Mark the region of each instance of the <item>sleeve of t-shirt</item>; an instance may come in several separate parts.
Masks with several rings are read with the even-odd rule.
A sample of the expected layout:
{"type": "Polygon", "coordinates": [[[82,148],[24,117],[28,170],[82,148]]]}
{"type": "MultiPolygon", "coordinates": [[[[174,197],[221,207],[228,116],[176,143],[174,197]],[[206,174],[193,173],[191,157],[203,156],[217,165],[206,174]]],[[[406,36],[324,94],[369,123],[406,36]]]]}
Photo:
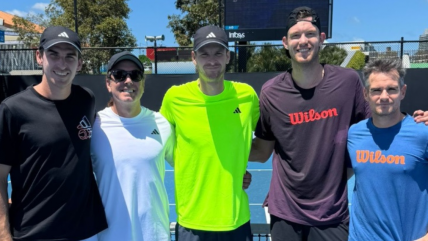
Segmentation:
{"type": "Polygon", "coordinates": [[[12,166],[15,158],[16,138],[16,131],[13,130],[13,123],[12,115],[9,109],[6,104],[2,103],[0,106],[0,164],[12,166]]]}
{"type": "Polygon", "coordinates": [[[262,89],[260,93],[260,97],[259,104],[260,114],[255,131],[256,138],[257,137],[266,140],[273,140],[275,139],[271,129],[270,115],[269,110],[269,103],[266,98],[266,92],[262,89]]]}
{"type": "Polygon", "coordinates": [[[171,125],[175,127],[175,123],[172,112],[171,105],[172,100],[171,96],[172,88],[169,89],[164,96],[161,107],[159,112],[166,118],[171,125]]]}
{"type": "Polygon", "coordinates": [[[259,103],[259,99],[255,91],[253,89],[254,93],[253,102],[252,119],[252,130],[255,131],[257,123],[259,119],[260,113],[259,103]]]}
{"type": "Polygon", "coordinates": [[[368,102],[365,100],[363,92],[364,91],[364,87],[361,80],[359,78],[358,74],[355,73],[356,83],[356,89],[354,109],[354,119],[352,123],[351,124],[357,123],[360,121],[368,118],[371,117],[371,111],[368,102]]]}

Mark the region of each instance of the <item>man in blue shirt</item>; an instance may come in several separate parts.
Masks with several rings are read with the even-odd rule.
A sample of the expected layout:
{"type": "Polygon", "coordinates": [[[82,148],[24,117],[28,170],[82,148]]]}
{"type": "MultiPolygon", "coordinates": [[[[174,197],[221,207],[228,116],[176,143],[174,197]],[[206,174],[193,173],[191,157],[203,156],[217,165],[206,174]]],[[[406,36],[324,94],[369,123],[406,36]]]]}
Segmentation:
{"type": "Polygon", "coordinates": [[[405,70],[402,65],[400,60],[380,59],[367,64],[363,71],[365,83],[364,96],[370,107],[372,117],[354,125],[349,129],[348,138],[348,149],[355,175],[355,185],[350,216],[349,240],[428,240],[428,149],[428,128],[424,125],[417,124],[410,115],[400,112],[400,102],[405,96],[407,87],[404,83],[405,70]]]}

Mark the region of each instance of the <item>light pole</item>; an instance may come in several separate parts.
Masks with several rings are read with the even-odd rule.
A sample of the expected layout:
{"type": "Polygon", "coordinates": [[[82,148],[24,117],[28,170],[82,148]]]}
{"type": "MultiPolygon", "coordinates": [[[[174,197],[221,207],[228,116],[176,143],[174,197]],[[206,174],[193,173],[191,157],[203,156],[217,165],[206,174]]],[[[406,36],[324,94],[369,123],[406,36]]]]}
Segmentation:
{"type": "Polygon", "coordinates": [[[164,34],[159,36],[145,36],[145,40],[147,41],[154,42],[155,59],[155,74],[157,74],[157,40],[162,40],[162,42],[165,38],[164,34]]]}
{"type": "Polygon", "coordinates": [[[78,31],[77,16],[77,0],[74,0],[74,15],[75,27],[75,31],[78,35],[78,31]]]}

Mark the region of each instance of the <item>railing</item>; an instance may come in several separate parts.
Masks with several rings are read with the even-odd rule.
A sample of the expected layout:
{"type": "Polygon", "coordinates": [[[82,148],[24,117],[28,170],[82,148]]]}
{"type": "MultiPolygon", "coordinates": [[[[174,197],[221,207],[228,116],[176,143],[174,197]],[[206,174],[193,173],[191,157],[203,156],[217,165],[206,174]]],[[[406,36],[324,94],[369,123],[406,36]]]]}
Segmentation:
{"type": "MultiPolygon", "coordinates": [[[[84,48],[82,53],[84,61],[84,66],[81,73],[92,74],[97,74],[104,73],[108,59],[113,54],[120,51],[125,50],[133,51],[134,54],[147,56],[145,64],[146,68],[146,74],[185,74],[196,73],[191,57],[192,47],[94,47],[92,48],[84,48]]],[[[369,59],[382,58],[401,58],[406,68],[428,68],[428,40],[420,41],[405,41],[403,38],[397,41],[355,42],[331,43],[325,43],[324,46],[335,46],[344,50],[349,54],[353,52],[360,51],[364,53],[369,59]]],[[[256,45],[251,44],[247,45],[234,45],[229,47],[231,59],[227,68],[227,72],[263,72],[282,71],[289,67],[289,60],[284,55],[283,46],[280,44],[275,45],[269,44],[256,45]]],[[[0,45],[0,74],[28,74],[41,73],[41,66],[38,65],[35,56],[35,49],[24,48],[23,45],[0,45]]]]}

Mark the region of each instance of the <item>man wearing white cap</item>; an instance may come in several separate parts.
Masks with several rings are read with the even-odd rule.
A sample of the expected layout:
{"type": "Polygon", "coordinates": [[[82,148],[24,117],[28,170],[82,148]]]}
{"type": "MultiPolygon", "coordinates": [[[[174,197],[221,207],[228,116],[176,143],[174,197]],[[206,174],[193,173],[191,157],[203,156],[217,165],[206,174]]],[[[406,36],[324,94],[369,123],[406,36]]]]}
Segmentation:
{"type": "Polygon", "coordinates": [[[23,240],[96,240],[96,234],[106,228],[107,224],[102,203],[93,174],[90,157],[90,145],[94,112],[94,96],[89,90],[72,84],[73,79],[82,66],[80,42],[77,34],[69,29],[61,26],[53,26],[46,29],[42,34],[39,48],[36,53],[37,62],[43,67],[42,83],[29,87],[23,91],[4,100],[0,105],[0,241],[23,240]],[[7,176],[10,172],[12,186],[12,205],[8,209],[7,198],[7,176]]]}

